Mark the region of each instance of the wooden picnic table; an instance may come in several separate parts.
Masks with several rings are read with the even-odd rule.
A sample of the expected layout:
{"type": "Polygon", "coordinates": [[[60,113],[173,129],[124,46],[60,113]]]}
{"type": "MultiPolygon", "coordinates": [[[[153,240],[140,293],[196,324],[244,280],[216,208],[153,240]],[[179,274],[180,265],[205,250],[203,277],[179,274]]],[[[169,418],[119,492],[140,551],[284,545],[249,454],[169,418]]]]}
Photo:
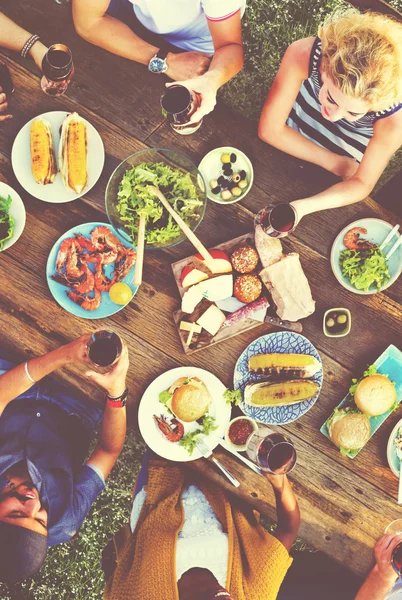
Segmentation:
{"type": "MultiPolygon", "coordinates": [[[[1,57],[10,68],[16,89],[9,104],[15,118],[0,127],[0,179],[10,184],[22,196],[27,212],[27,223],[19,242],[0,255],[0,322],[3,350],[22,360],[45,352],[82,334],[103,327],[112,328],[124,337],[129,347],[131,363],[129,377],[131,422],[135,424],[136,410],[146,386],[160,373],[183,364],[209,369],[231,388],[234,365],[239,355],[254,338],[273,330],[265,325],[187,357],[184,353],[171,314],[179,307],[179,298],[170,267],[171,263],[194,253],[188,241],[168,250],[146,252],[143,284],[131,303],[113,317],[99,321],[85,321],[68,314],[51,298],[44,271],[49,251],[62,233],[81,223],[107,220],[104,207],[105,186],[114,168],[128,155],[145,147],[165,147],[181,151],[196,163],[212,148],[229,144],[246,152],[255,168],[255,185],[243,201],[228,207],[209,202],[204,220],[197,232],[208,248],[252,230],[252,215],[270,202],[289,201],[324,190],[335,178],[319,169],[278,152],[258,139],[256,125],[220,103],[195,135],[187,137],[175,135],[161,117],[159,101],[165,80],[147,72],[144,67],[110,54],[83,41],[74,33],[69,5],[58,5],[48,0],[23,0],[7,6],[5,14],[40,36],[45,43],[65,42],[72,50],[77,73],[64,98],[50,98],[41,92],[36,66],[4,51],[1,57]],[[97,128],[105,144],[106,162],[100,181],[81,199],[67,204],[48,204],[30,197],[16,181],[9,161],[15,135],[29,119],[49,110],[77,111],[97,128]]],[[[372,548],[388,523],[402,514],[396,502],[398,482],[386,464],[386,440],[402,412],[393,413],[354,461],[343,457],[318,429],[349,389],[351,378],[359,375],[390,344],[400,345],[402,279],[383,293],[369,296],[354,295],[340,286],[331,272],[329,253],[334,238],[345,225],[360,217],[378,217],[395,224],[397,219],[371,199],[352,206],[311,215],[303,220],[291,237],[284,240],[285,252],[298,251],[317,303],[315,313],[303,322],[305,336],[317,347],[324,364],[324,385],[316,405],[298,421],[279,428],[295,441],[299,463],[290,476],[300,503],[302,518],[301,537],[360,575],[366,574],[372,562],[372,548]],[[322,335],[323,311],[336,305],[350,308],[352,315],[352,332],[348,337],[334,340],[322,335]]],[[[236,491],[209,462],[202,459],[192,463],[193,468],[249,502],[265,516],[274,517],[274,498],[269,484],[219,448],[215,453],[243,483],[236,491]]],[[[72,367],[55,374],[58,379],[78,392],[100,403],[101,397],[82,375],[82,369],[72,367]]]]}

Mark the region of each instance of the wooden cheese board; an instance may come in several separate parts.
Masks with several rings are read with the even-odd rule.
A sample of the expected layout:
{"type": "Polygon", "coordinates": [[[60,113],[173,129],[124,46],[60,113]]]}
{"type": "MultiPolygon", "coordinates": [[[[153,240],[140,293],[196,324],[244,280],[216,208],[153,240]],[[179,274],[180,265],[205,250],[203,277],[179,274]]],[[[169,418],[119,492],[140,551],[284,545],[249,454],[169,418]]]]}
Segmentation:
{"type": "MultiPolygon", "coordinates": [[[[184,352],[188,355],[205,348],[224,341],[254,328],[265,325],[264,331],[270,332],[279,328],[276,324],[274,325],[252,319],[245,319],[229,327],[222,327],[213,337],[203,328],[200,334],[192,334],[190,346],[187,342],[190,334],[189,330],[180,330],[180,324],[183,320],[188,323],[195,323],[199,317],[203,314],[212,303],[204,299],[191,314],[185,313],[179,309],[173,313],[173,318],[177,328],[184,352]]],[[[194,267],[207,273],[210,278],[211,274],[201,261],[193,255],[172,264],[172,269],[181,299],[186,291],[181,282],[181,275],[185,267],[194,267]]],[[[230,256],[235,249],[247,244],[255,248],[254,239],[254,233],[252,232],[228,241],[213,247],[211,250],[220,250],[230,256]]],[[[270,305],[268,309],[268,314],[275,316],[275,307],[273,307],[267,291],[264,287],[262,295],[268,298],[270,305]]],[[[300,332],[302,329],[301,323],[294,323],[291,328],[300,332]]],[[[262,267],[259,263],[255,271],[257,274],[262,267]]]]}

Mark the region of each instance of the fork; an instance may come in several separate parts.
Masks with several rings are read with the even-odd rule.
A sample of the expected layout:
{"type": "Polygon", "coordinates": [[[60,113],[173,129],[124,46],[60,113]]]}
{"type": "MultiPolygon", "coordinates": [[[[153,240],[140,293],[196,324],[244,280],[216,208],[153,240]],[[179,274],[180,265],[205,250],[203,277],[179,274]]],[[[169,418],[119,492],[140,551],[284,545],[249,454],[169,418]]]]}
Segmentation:
{"type": "Polygon", "coordinates": [[[205,458],[211,457],[211,459],[227,478],[235,487],[239,487],[240,483],[220,462],[213,454],[212,451],[205,443],[202,439],[197,439],[196,444],[197,448],[202,456],[205,458]]]}

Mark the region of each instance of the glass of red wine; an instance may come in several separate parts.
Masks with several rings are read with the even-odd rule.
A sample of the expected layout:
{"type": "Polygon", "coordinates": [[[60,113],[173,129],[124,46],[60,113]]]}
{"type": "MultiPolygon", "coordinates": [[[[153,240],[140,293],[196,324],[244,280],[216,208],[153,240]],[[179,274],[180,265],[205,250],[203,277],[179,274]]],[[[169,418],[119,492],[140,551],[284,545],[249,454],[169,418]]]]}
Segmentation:
{"type": "Polygon", "coordinates": [[[65,93],[74,74],[74,68],[72,54],[69,48],[63,44],[54,44],[49,48],[42,61],[42,68],[43,76],[41,80],[41,89],[47,94],[53,96],[59,96],[65,93]]]}
{"type": "Polygon", "coordinates": [[[265,233],[271,237],[281,238],[286,236],[295,229],[297,222],[297,215],[296,211],[291,204],[285,203],[281,203],[279,204],[270,204],[258,213],[255,218],[254,225],[261,225],[261,226],[265,233]]]}
{"type": "Polygon", "coordinates": [[[267,426],[259,425],[258,430],[253,433],[249,440],[246,452],[250,459],[260,467],[264,472],[279,475],[284,475],[290,472],[295,466],[297,457],[295,448],[292,441],[281,433],[273,432],[267,426]]]}
{"type": "Polygon", "coordinates": [[[172,129],[177,133],[184,135],[188,135],[193,133],[198,130],[202,123],[202,119],[198,122],[194,123],[190,123],[191,116],[199,106],[199,100],[196,94],[193,95],[186,87],[179,84],[175,84],[166,89],[164,93],[161,97],[162,114],[168,121],[172,129]]]}
{"type": "Polygon", "coordinates": [[[100,330],[93,333],[87,345],[88,353],[90,359],[93,364],[98,367],[110,367],[117,362],[121,354],[123,345],[120,337],[112,331],[106,330],[100,330]]]}
{"type": "Polygon", "coordinates": [[[392,565],[397,574],[400,576],[402,575],[402,543],[401,541],[394,549],[392,555],[391,562],[392,560],[392,565]]]}

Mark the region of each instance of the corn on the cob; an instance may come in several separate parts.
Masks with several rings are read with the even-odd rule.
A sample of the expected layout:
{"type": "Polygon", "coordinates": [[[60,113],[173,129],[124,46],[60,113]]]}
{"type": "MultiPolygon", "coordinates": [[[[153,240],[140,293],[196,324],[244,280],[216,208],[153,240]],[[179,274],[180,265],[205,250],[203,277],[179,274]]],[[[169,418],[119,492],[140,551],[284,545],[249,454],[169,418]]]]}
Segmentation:
{"type": "Polygon", "coordinates": [[[249,360],[249,373],[254,374],[275,377],[302,378],[306,378],[311,377],[321,369],[321,363],[313,356],[305,354],[289,354],[273,353],[269,354],[253,355],[249,360]]]}
{"type": "Polygon", "coordinates": [[[52,133],[50,125],[48,122],[42,119],[37,119],[31,123],[30,132],[31,167],[33,176],[36,182],[43,185],[53,182],[57,171],[55,160],[52,133]]]}
{"type": "Polygon", "coordinates": [[[87,130],[85,121],[76,113],[72,113],[66,117],[63,123],[61,135],[61,140],[59,152],[59,163],[61,175],[66,186],[77,193],[81,193],[87,183],[87,130]]]}
{"type": "Polygon", "coordinates": [[[314,381],[303,379],[299,380],[295,380],[276,382],[267,381],[254,384],[248,384],[245,389],[244,398],[246,403],[253,406],[268,407],[291,405],[312,398],[318,392],[319,387],[314,381]]]}

